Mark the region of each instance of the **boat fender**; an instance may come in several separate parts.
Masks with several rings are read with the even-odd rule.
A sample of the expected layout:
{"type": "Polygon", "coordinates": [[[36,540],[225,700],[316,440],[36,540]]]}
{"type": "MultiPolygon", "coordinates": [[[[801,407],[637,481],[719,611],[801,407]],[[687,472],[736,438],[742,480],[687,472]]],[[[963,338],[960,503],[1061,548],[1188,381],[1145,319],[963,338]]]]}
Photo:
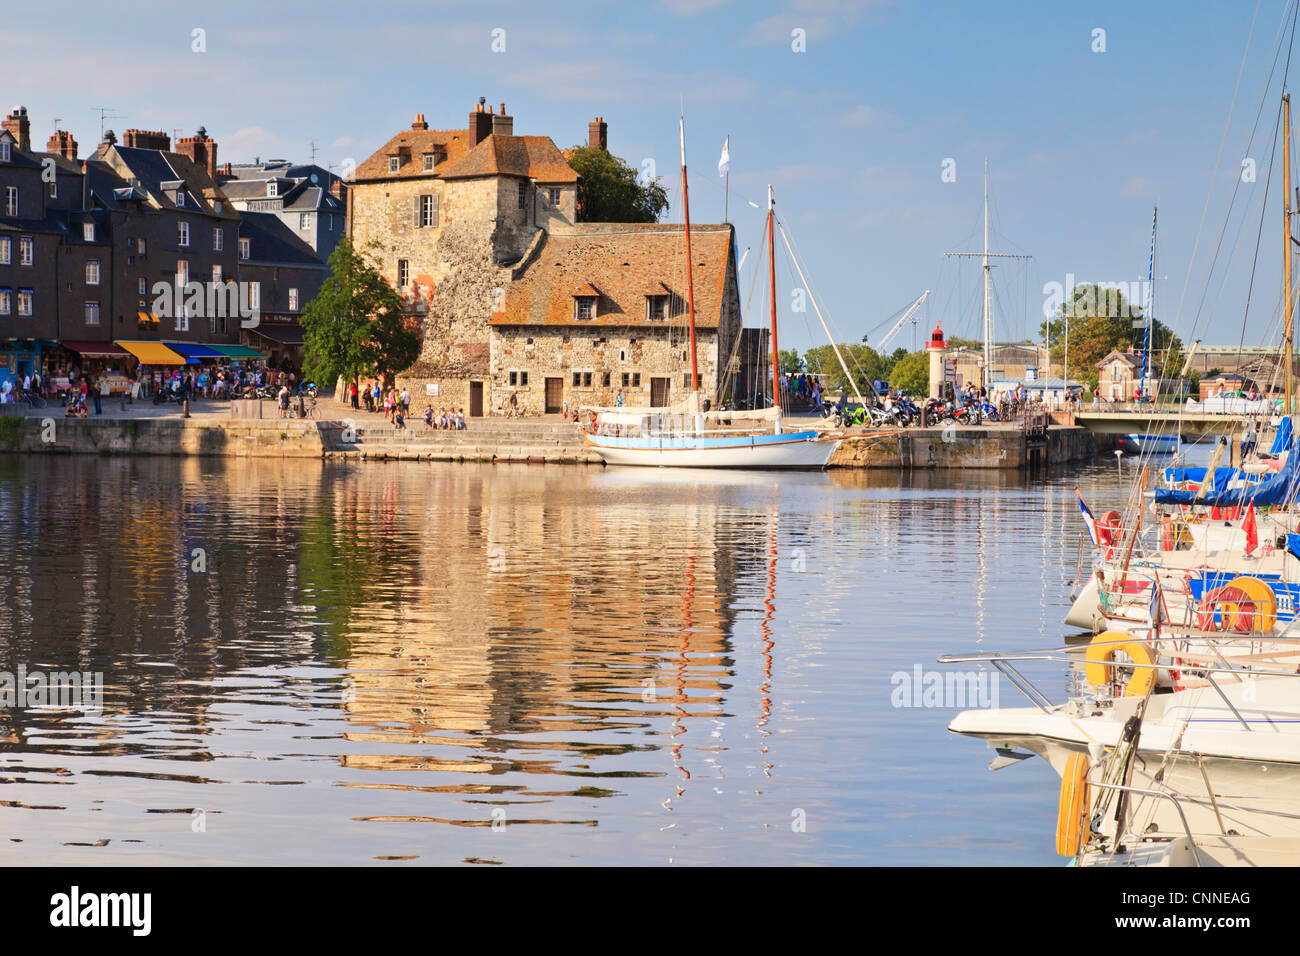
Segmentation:
{"type": "Polygon", "coordinates": [[[1085,653],[1085,676],[1089,683],[1100,690],[1113,683],[1115,671],[1114,657],[1122,650],[1135,664],[1144,665],[1135,668],[1123,691],[1124,697],[1144,697],[1151,691],[1156,678],[1155,657],[1148,645],[1141,641],[1132,639],[1131,635],[1118,631],[1107,631],[1097,635],[1089,645],[1085,653]]]}
{"type": "Polygon", "coordinates": [[[1091,803],[1089,778],[1090,762],[1088,756],[1081,753],[1071,753],[1067,759],[1061,783],[1056,834],[1056,852],[1062,856],[1076,856],[1080,850],[1088,831],[1087,817],[1091,803]]]}

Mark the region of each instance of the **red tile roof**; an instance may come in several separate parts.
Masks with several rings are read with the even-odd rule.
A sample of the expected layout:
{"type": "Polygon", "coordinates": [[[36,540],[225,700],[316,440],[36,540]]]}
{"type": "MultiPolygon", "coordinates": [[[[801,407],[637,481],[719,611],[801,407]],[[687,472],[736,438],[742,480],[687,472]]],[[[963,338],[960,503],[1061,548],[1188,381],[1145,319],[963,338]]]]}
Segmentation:
{"type": "Polygon", "coordinates": [[[579,177],[549,136],[500,136],[493,133],[446,168],[437,171],[445,179],[500,175],[512,175],[534,179],[541,183],[574,183],[579,177]]]}
{"type": "MultiPolygon", "coordinates": [[[[629,224],[603,227],[602,231],[563,236],[548,235],[524,268],[507,287],[504,311],[493,315],[492,325],[686,326],[685,236],[680,224],[629,224]],[[684,314],[664,320],[646,320],[646,296],[671,293],[681,297],[684,314]],[[574,319],[574,296],[597,294],[596,316],[589,320],[574,319]]],[[[717,328],[720,324],[732,254],[730,226],[692,226],[693,277],[697,328],[717,328]]]]}
{"type": "Polygon", "coordinates": [[[453,164],[467,152],[468,130],[428,130],[406,129],[397,134],[382,147],[358,166],[354,174],[357,179],[395,179],[432,175],[423,167],[423,154],[443,151],[446,158],[435,167],[434,174],[440,174],[442,170],[453,164]],[[396,173],[389,173],[389,158],[400,151],[405,151],[402,164],[396,173]]]}

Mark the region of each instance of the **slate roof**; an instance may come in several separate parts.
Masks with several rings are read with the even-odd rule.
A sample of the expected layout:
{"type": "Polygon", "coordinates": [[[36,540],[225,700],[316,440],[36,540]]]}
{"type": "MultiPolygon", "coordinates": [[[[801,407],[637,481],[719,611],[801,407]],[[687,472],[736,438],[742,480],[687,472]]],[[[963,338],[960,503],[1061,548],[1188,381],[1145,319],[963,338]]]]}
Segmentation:
{"type": "Polygon", "coordinates": [[[140,185],[161,208],[203,213],[225,219],[238,220],[238,213],[227,204],[219,214],[213,210],[212,201],[216,198],[226,198],[204,169],[179,153],[117,145],[112,148],[140,185]],[[184,183],[187,196],[184,207],[176,206],[173,193],[164,185],[178,180],[184,183]]]}
{"type": "Polygon", "coordinates": [[[240,261],[251,265],[266,263],[323,267],[323,262],[310,245],[305,242],[273,212],[243,212],[238,237],[250,239],[250,259],[240,261]]]}

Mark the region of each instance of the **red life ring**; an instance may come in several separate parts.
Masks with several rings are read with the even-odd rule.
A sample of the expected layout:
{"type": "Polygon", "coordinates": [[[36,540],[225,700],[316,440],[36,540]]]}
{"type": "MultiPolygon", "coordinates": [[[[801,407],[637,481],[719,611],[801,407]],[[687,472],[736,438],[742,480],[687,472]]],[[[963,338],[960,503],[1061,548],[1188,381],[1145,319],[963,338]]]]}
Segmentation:
{"type": "Polygon", "coordinates": [[[1226,585],[1215,589],[1203,596],[1197,610],[1199,627],[1202,631],[1247,633],[1251,632],[1256,613],[1255,603],[1246,591],[1240,588],[1226,585]]]}

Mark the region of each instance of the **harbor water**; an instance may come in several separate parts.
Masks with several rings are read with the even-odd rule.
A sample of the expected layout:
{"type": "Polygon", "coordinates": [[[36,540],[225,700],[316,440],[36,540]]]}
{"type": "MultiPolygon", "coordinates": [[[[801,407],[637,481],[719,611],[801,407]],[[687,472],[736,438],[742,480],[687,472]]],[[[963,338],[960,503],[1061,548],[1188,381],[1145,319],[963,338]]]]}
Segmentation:
{"type": "MultiPolygon", "coordinates": [[[[921,693],[943,653],[1056,647],[1081,555],[1076,484],[1097,514],[1121,502],[1114,461],[1034,476],[1004,471],[720,473],[558,466],[10,456],[0,462],[0,497],[9,520],[0,532],[0,670],[102,674],[101,707],[15,706],[0,712],[0,810],[8,863],[219,864],[1052,864],[1057,776],[1039,759],[989,773],[990,750],[945,729],[964,701],[921,693]]],[[[1032,676],[1054,700],[1066,695],[1070,677],[1058,667],[1032,676]]],[[[1011,684],[983,675],[1001,707],[1024,703],[1011,684]]]]}

